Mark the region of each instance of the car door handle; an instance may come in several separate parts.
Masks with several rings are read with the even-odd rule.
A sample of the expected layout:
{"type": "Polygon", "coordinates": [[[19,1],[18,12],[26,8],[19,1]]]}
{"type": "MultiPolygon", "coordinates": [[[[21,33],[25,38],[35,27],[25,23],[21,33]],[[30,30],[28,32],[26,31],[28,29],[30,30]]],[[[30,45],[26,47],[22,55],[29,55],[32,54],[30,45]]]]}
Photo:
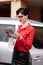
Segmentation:
{"type": "Polygon", "coordinates": [[[39,61],[41,60],[40,57],[40,56],[36,56],[33,60],[36,61],[40,60],[39,61]]]}
{"type": "Polygon", "coordinates": [[[40,58],[34,58],[34,60],[40,60],[40,58]]]}

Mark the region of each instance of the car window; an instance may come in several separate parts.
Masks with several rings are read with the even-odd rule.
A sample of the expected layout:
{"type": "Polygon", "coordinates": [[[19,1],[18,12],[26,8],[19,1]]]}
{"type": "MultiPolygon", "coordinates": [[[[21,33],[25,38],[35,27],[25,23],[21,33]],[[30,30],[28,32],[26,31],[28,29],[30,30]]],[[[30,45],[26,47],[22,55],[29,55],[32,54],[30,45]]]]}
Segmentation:
{"type": "Polygon", "coordinates": [[[15,25],[8,25],[0,24],[0,41],[8,42],[8,40],[9,38],[5,36],[5,30],[4,29],[8,27],[12,28],[14,32],[15,30],[15,25]]]}
{"type": "Polygon", "coordinates": [[[43,27],[35,27],[36,31],[36,35],[34,39],[33,46],[40,49],[43,49],[43,27]]]}

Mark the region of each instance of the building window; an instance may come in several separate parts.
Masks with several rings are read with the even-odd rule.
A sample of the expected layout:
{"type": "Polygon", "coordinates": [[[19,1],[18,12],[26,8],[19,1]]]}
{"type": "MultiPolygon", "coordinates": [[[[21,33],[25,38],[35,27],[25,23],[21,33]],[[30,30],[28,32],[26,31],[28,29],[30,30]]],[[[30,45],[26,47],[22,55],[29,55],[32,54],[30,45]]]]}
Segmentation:
{"type": "Polygon", "coordinates": [[[11,17],[11,3],[0,3],[0,17],[11,17]]]}

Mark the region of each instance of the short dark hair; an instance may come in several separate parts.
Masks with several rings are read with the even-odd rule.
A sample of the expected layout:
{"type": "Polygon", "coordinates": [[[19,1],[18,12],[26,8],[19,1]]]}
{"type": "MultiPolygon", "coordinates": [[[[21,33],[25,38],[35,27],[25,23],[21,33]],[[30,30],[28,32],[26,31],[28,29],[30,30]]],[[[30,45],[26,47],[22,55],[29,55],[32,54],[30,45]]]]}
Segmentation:
{"type": "Polygon", "coordinates": [[[29,10],[26,8],[20,8],[16,11],[16,15],[18,15],[21,11],[21,14],[25,15],[29,15],[29,10]]]}

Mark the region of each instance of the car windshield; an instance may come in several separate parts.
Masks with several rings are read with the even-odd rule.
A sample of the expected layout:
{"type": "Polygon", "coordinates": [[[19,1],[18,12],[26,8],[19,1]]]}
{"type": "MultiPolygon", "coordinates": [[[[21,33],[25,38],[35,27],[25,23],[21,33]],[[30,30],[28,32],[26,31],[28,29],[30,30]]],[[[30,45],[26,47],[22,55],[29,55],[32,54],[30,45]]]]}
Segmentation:
{"type": "Polygon", "coordinates": [[[15,30],[15,25],[8,25],[0,24],[0,41],[8,42],[8,40],[9,38],[5,36],[5,29],[9,27],[13,29],[14,32],[15,30]]]}

